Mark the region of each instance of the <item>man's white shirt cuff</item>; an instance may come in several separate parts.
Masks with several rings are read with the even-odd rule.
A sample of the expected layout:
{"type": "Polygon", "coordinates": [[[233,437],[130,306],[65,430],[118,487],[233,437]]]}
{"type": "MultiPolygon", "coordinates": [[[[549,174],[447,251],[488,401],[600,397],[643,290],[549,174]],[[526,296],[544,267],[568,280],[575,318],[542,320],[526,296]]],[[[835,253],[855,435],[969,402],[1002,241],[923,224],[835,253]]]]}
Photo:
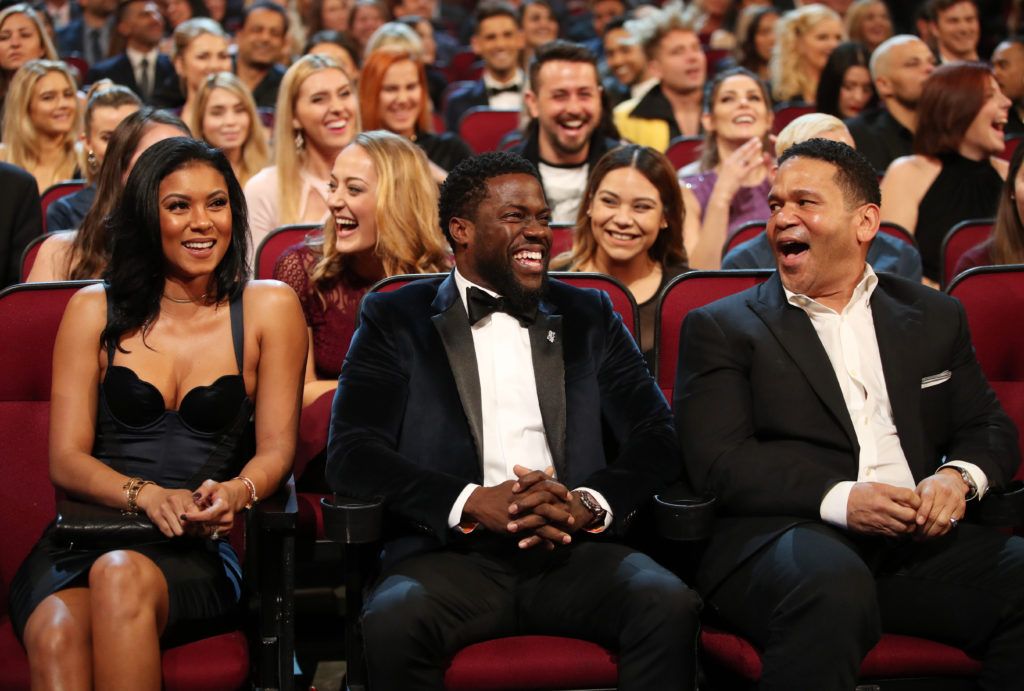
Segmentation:
{"type": "Polygon", "coordinates": [[[454,503],[448,517],[448,527],[452,529],[456,528],[461,522],[465,504],[474,490],[481,486],[470,482],[462,491],[454,503]]]}
{"type": "Polygon", "coordinates": [[[825,496],[820,505],[820,515],[822,520],[828,523],[844,529],[847,527],[847,506],[850,493],[856,483],[852,481],[842,481],[834,485],[825,496]]]}
{"type": "Polygon", "coordinates": [[[599,532],[607,528],[611,523],[613,519],[613,514],[610,506],[601,493],[588,487],[579,487],[572,491],[586,491],[592,496],[605,511],[606,513],[604,520],[603,526],[599,528],[592,528],[589,530],[599,532]]]}
{"type": "Polygon", "coordinates": [[[953,467],[966,470],[974,481],[977,487],[977,498],[981,499],[989,489],[989,485],[987,476],[983,470],[975,464],[960,460],[955,460],[941,465],[939,469],[949,467],[953,467]]]}

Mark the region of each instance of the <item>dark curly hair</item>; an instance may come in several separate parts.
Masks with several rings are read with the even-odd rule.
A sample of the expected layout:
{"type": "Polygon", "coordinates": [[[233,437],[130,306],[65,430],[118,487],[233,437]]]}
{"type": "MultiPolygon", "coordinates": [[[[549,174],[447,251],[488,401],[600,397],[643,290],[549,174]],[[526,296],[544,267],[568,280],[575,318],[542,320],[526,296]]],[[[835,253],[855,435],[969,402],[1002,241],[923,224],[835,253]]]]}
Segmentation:
{"type": "Polygon", "coordinates": [[[158,315],[165,285],[166,261],[162,246],[159,200],[159,186],[166,177],[189,164],[197,163],[210,166],[222,175],[226,184],[232,219],[232,232],[230,245],[211,277],[208,289],[210,303],[240,297],[249,271],[247,262],[249,234],[246,206],[242,190],[225,155],[201,141],[185,137],[174,137],[155,144],[142,154],[127,180],[121,203],[109,220],[109,233],[112,244],[111,259],[102,278],[108,283],[107,298],[110,303],[112,316],[101,335],[101,344],[127,352],[118,344],[121,336],[142,328],[143,338],[158,315]]]}
{"type": "Polygon", "coordinates": [[[509,152],[491,152],[467,158],[462,161],[450,171],[440,190],[439,207],[439,216],[441,228],[450,245],[454,250],[454,243],[450,234],[449,227],[452,218],[457,217],[475,221],[478,207],[487,194],[487,181],[492,178],[508,174],[525,174],[533,176],[540,184],[541,180],[538,172],[532,163],[518,154],[509,152]]]}
{"type": "Polygon", "coordinates": [[[852,207],[868,203],[881,205],[881,197],[877,173],[872,166],[863,155],[846,144],[819,138],[815,138],[794,145],[785,151],[778,161],[780,168],[789,158],[802,157],[823,161],[832,164],[836,169],[834,180],[843,192],[846,205],[852,207]]]}

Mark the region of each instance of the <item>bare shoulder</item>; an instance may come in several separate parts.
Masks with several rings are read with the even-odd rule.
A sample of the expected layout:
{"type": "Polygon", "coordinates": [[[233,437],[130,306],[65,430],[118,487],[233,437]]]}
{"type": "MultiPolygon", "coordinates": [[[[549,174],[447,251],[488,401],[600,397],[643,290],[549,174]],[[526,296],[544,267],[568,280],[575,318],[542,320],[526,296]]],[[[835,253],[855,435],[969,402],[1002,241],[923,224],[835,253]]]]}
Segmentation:
{"type": "Polygon", "coordinates": [[[107,319],[107,303],[106,292],[102,283],[93,283],[79,290],[71,297],[65,310],[63,322],[79,328],[99,331],[105,326],[107,319]]]}
{"type": "Polygon", "coordinates": [[[265,323],[271,323],[275,320],[295,312],[301,316],[301,307],[297,295],[292,287],[280,280],[253,280],[246,283],[243,299],[248,314],[254,314],[265,323]]]}
{"type": "Polygon", "coordinates": [[[996,157],[991,157],[990,161],[993,167],[1003,180],[1006,180],[1009,170],[1009,162],[1003,159],[996,157]]]}
{"type": "Polygon", "coordinates": [[[885,176],[888,177],[891,175],[907,177],[920,174],[929,171],[933,171],[937,174],[941,169],[941,164],[935,159],[929,157],[918,155],[910,155],[897,158],[890,165],[886,171],[885,176]]]}
{"type": "Polygon", "coordinates": [[[30,280],[61,280],[65,278],[59,269],[65,266],[69,254],[72,250],[77,231],[63,231],[50,234],[40,245],[33,268],[30,274],[30,280]],[[45,278],[32,278],[45,273],[45,278]],[[39,271],[36,270],[36,265],[39,265],[39,271]]]}

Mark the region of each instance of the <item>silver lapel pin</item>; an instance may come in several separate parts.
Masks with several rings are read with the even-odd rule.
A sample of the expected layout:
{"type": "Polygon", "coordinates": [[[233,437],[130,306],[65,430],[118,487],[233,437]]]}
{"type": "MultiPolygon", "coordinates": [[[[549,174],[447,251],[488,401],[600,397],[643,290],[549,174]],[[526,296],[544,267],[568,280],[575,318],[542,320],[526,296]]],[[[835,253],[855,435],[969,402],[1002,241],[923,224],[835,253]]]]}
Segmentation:
{"type": "Polygon", "coordinates": [[[555,332],[553,331],[548,331],[547,336],[547,338],[548,342],[553,343],[555,342],[555,332]]]}

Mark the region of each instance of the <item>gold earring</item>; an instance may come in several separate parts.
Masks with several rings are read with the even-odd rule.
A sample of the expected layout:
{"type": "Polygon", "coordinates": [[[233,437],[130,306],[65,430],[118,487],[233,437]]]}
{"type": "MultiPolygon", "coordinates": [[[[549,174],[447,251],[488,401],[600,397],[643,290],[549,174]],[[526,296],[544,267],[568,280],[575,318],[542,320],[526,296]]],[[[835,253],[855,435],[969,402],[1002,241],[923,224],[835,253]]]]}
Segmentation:
{"type": "Polygon", "coordinates": [[[87,153],[87,166],[91,172],[95,173],[99,167],[99,162],[98,158],[93,150],[89,149],[87,153]]]}

